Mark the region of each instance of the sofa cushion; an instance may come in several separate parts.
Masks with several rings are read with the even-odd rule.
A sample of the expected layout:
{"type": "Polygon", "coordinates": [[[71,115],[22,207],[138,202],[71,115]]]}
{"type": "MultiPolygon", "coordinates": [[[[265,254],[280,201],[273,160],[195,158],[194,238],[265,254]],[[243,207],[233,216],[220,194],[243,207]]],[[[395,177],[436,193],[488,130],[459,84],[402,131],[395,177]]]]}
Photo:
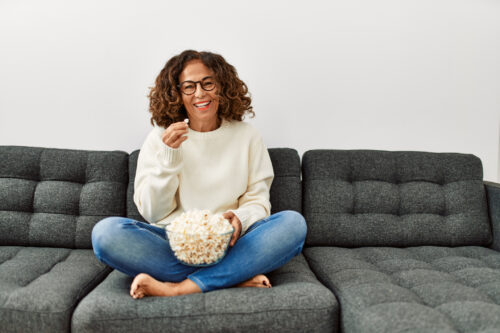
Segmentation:
{"type": "MultiPolygon", "coordinates": [[[[273,167],[275,176],[270,190],[271,212],[273,214],[280,211],[287,210],[293,210],[298,212],[302,211],[301,205],[302,201],[301,175],[300,158],[296,150],[288,148],[272,148],[268,150],[273,167]]],[[[127,193],[127,217],[140,221],[146,222],[138,211],[133,200],[135,176],[139,151],[138,149],[130,154],[129,163],[129,172],[130,176],[127,193]]]]}
{"type": "Polygon", "coordinates": [[[425,246],[408,248],[370,247],[354,249],[331,247],[308,247],[303,252],[316,275],[338,297],[341,307],[341,321],[344,332],[389,332],[393,331],[486,332],[489,328],[492,332],[500,327],[500,253],[490,249],[481,247],[440,247],[425,246]]]}
{"type": "Polygon", "coordinates": [[[146,297],[135,301],[129,294],[129,290],[132,278],[114,270],[101,284],[80,302],[74,313],[72,321],[72,333],[91,332],[198,332],[236,332],[240,331],[267,332],[338,332],[338,304],[334,295],[315,278],[301,253],[279,269],[268,274],[273,288],[229,288],[203,293],[171,297],[146,297]]]}
{"type": "Polygon", "coordinates": [[[125,199],[128,176],[128,154],[124,152],[91,151],[10,146],[0,146],[0,245],[14,245],[80,248],[91,248],[91,231],[96,222],[107,216],[125,216],[125,199]]]}
{"type": "Polygon", "coordinates": [[[303,214],[308,224],[307,246],[325,245],[347,247],[372,246],[408,246],[431,245],[453,246],[470,245],[488,245],[492,239],[487,209],[485,192],[482,180],[482,167],[480,159],[472,155],[450,153],[398,152],[359,150],[348,151],[334,150],[314,150],[305,153],[303,159],[303,181],[304,195],[303,214]]]}
{"type": "Polygon", "coordinates": [[[0,304],[1,332],[69,332],[71,316],[78,301],[101,281],[111,270],[97,260],[92,250],[32,247],[0,246],[0,304]]]}

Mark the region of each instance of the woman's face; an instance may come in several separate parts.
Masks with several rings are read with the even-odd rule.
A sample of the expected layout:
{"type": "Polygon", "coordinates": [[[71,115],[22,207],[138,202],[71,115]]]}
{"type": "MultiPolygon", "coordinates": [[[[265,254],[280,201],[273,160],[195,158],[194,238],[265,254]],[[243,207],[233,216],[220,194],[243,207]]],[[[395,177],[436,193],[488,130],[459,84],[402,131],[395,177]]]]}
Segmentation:
{"type": "Polygon", "coordinates": [[[199,60],[188,61],[179,77],[180,86],[190,89],[196,88],[195,93],[188,95],[182,92],[182,87],[181,92],[183,103],[188,114],[191,124],[204,127],[211,127],[208,129],[213,130],[212,125],[217,127],[217,112],[219,104],[219,99],[217,95],[217,87],[213,85],[216,83],[214,73],[199,60]],[[202,84],[207,89],[213,89],[209,91],[202,88],[202,84]],[[192,82],[204,81],[197,83],[192,82]]]}

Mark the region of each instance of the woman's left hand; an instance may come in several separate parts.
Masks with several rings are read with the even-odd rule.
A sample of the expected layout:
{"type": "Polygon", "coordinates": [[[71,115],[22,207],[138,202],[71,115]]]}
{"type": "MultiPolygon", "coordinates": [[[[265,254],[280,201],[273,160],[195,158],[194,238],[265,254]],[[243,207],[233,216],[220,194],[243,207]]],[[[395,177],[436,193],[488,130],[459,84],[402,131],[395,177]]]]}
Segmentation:
{"type": "Polygon", "coordinates": [[[223,217],[229,220],[234,229],[233,235],[229,245],[232,247],[235,244],[239,237],[242,229],[242,225],[240,220],[239,219],[233,212],[229,211],[225,213],[224,212],[223,217]]]}

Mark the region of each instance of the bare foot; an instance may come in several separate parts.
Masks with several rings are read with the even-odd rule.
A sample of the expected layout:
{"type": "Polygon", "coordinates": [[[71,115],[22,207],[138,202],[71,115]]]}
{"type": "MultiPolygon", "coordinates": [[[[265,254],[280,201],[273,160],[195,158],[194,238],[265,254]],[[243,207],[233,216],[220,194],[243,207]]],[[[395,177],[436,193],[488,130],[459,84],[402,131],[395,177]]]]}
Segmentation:
{"type": "Polygon", "coordinates": [[[251,287],[268,288],[272,288],[271,284],[269,280],[266,276],[262,274],[259,274],[248,280],[237,285],[237,287],[251,287]]]}
{"type": "Polygon", "coordinates": [[[147,296],[174,296],[193,293],[201,292],[201,290],[195,283],[188,279],[185,280],[179,283],[167,282],[162,282],[155,279],[149,275],[142,272],[135,277],[131,285],[130,294],[135,300],[147,296]]]}

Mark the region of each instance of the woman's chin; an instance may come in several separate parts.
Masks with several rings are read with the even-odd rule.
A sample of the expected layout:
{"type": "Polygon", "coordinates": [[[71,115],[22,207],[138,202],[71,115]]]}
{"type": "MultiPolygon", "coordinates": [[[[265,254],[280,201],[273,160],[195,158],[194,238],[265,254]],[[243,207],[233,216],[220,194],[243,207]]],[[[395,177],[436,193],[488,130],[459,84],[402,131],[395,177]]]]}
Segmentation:
{"type": "Polygon", "coordinates": [[[217,118],[217,113],[212,110],[210,108],[206,110],[193,110],[193,113],[189,115],[191,116],[194,118],[204,122],[216,120],[217,118]]]}

